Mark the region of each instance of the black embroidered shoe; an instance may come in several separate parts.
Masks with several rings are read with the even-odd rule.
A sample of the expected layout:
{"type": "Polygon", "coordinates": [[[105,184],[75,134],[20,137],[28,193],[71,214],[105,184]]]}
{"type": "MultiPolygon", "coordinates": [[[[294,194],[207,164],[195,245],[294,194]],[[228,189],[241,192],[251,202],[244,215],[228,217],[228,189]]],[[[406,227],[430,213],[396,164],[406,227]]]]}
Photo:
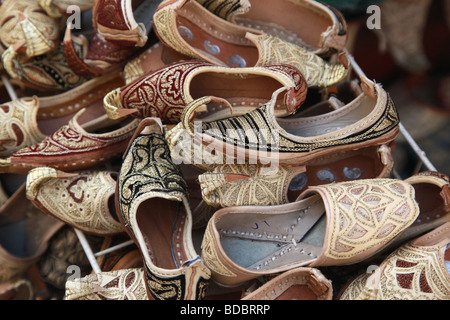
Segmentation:
{"type": "Polygon", "coordinates": [[[194,300],[204,298],[206,289],[210,276],[210,272],[194,249],[192,238],[192,218],[188,198],[187,184],[180,170],[172,161],[168,147],[163,135],[162,124],[158,118],[146,118],[140,123],[125,155],[117,183],[116,204],[121,221],[129,235],[139,247],[143,257],[146,277],[146,286],[149,298],[160,300],[175,299],[180,300],[194,300]]]}
{"type": "MultiPolygon", "coordinates": [[[[211,102],[206,97],[196,100],[185,108],[180,126],[192,136],[195,143],[200,143],[214,151],[214,157],[220,160],[226,158],[227,163],[253,163],[277,165],[304,165],[310,161],[342,151],[353,150],[390,143],[397,135],[399,131],[399,118],[397,110],[388,93],[378,84],[362,77],[360,93],[350,103],[338,102],[335,110],[310,116],[303,116],[301,112],[295,115],[283,118],[277,117],[274,113],[275,107],[279,104],[287,104],[290,88],[282,88],[274,92],[272,99],[267,103],[256,109],[241,116],[209,122],[194,120],[197,108],[211,102]]],[[[176,146],[175,141],[168,140],[172,151],[176,146]]]]}

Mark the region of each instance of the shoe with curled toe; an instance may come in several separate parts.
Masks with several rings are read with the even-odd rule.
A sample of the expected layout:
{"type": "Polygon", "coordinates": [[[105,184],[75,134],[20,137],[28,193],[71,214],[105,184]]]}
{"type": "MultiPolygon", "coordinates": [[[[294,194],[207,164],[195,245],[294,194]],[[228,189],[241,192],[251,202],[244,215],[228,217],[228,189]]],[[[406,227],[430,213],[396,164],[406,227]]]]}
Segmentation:
{"type": "Polygon", "coordinates": [[[37,207],[47,214],[75,228],[87,233],[102,236],[109,236],[125,232],[122,225],[119,221],[115,210],[114,201],[117,173],[100,170],[85,171],[81,171],[74,173],[67,173],[48,167],[39,167],[28,172],[26,185],[27,193],[27,198],[37,207]]]}
{"type": "Polygon", "coordinates": [[[276,105],[290,102],[283,96],[291,89],[283,88],[275,91],[270,101],[256,109],[241,116],[214,121],[193,121],[198,106],[208,105],[208,97],[196,100],[186,107],[182,116],[181,126],[192,138],[195,143],[202,144],[213,150],[216,158],[226,157],[229,164],[244,161],[256,164],[262,164],[300,166],[319,158],[342,151],[359,149],[371,146],[378,146],[392,142],[399,132],[399,118],[397,110],[388,93],[378,84],[374,83],[367,79],[362,78],[360,84],[362,91],[356,98],[347,103],[341,103],[337,109],[327,112],[309,116],[301,114],[283,118],[275,116],[274,110],[276,105]]]}
{"type": "Polygon", "coordinates": [[[27,174],[33,168],[46,166],[65,171],[71,171],[89,168],[109,160],[117,156],[122,155],[139,122],[133,119],[111,120],[104,113],[99,116],[90,113],[88,109],[84,108],[76,113],[70,120],[68,124],[64,125],[37,144],[23,148],[17,151],[5,158],[0,160],[0,172],[7,173],[27,174]]]}
{"type": "Polygon", "coordinates": [[[339,53],[339,62],[331,63],[302,47],[266,33],[261,30],[257,30],[238,25],[222,19],[209,11],[200,4],[194,0],[180,0],[174,1],[168,0],[162,2],[154,14],[154,29],[160,41],[175,50],[187,56],[219,65],[233,67],[248,67],[269,65],[279,63],[283,63],[292,65],[299,69],[303,74],[309,87],[329,87],[345,79],[348,73],[348,60],[339,53]]]}
{"type": "Polygon", "coordinates": [[[156,300],[195,300],[204,298],[210,274],[194,247],[192,237],[192,216],[188,198],[187,184],[183,177],[179,168],[172,162],[169,150],[163,135],[162,122],[157,118],[146,118],[141,121],[125,153],[117,182],[116,205],[121,222],[142,253],[146,278],[145,283],[149,298],[156,300]]]}
{"type": "Polygon", "coordinates": [[[450,223],[447,223],[421,236],[402,245],[388,256],[378,267],[374,272],[362,274],[347,284],[338,295],[338,300],[450,300],[450,223]]]}
{"type": "MultiPolygon", "coordinates": [[[[448,194],[441,194],[441,188],[435,185],[413,184],[395,179],[364,179],[310,187],[300,195],[295,202],[274,206],[239,206],[223,208],[215,212],[208,224],[202,244],[202,256],[206,264],[211,270],[213,280],[225,285],[235,285],[261,276],[285,271],[298,267],[315,267],[347,265],[364,261],[385,250],[398,241],[404,241],[431,227],[444,224],[450,218],[445,204],[448,194]],[[424,196],[441,200],[437,203],[429,202],[424,196]],[[433,193],[420,195],[419,190],[427,190],[433,193]],[[423,225],[418,229],[416,223],[423,225]]],[[[443,190],[449,187],[444,185],[443,190]]]]}
{"type": "Polygon", "coordinates": [[[393,162],[390,148],[386,145],[380,145],[361,149],[338,152],[326,157],[316,159],[302,166],[280,166],[274,171],[270,167],[254,164],[228,164],[218,165],[210,171],[201,173],[198,177],[203,199],[207,204],[215,208],[233,206],[256,205],[277,205],[295,201],[299,194],[310,186],[361,179],[388,178],[392,172],[393,162]]]}
{"type": "Polygon", "coordinates": [[[65,285],[65,291],[64,300],[150,300],[146,290],[145,282],[146,278],[144,268],[129,268],[127,269],[121,269],[91,274],[75,280],[68,280],[65,285]]]}
{"type": "Polygon", "coordinates": [[[332,300],[333,294],[333,289],[331,281],[326,278],[317,268],[299,267],[282,273],[265,282],[258,287],[244,291],[244,295],[242,300],[332,300]]]}
{"type": "Polygon", "coordinates": [[[90,80],[72,89],[65,92],[50,96],[44,97],[35,96],[19,98],[15,100],[4,103],[0,105],[0,121],[2,125],[0,128],[0,157],[6,157],[23,148],[34,145],[42,141],[48,136],[60,128],[68,123],[75,113],[84,108],[90,110],[86,113],[99,114],[104,113],[101,102],[105,94],[124,82],[116,75],[112,74],[90,80]]]}
{"type": "Polygon", "coordinates": [[[197,60],[191,60],[172,64],[157,71],[153,72],[107,94],[104,99],[105,110],[110,118],[116,119],[129,114],[137,118],[158,117],[165,123],[178,123],[186,105],[205,96],[214,96],[218,102],[210,106],[197,109],[199,119],[219,119],[231,116],[229,106],[234,106],[232,116],[237,116],[253,110],[270,99],[273,91],[282,87],[293,87],[292,93],[289,99],[289,108],[275,108],[276,116],[286,116],[296,111],[306,98],[307,86],[305,79],[299,70],[289,65],[279,64],[248,68],[233,68],[214,65],[208,62],[197,60]]]}
{"type": "Polygon", "coordinates": [[[344,48],[347,40],[347,31],[346,22],[342,14],[334,8],[324,3],[310,0],[284,1],[275,0],[265,1],[236,0],[232,1],[226,0],[196,0],[210,11],[222,18],[236,24],[244,26],[251,29],[256,33],[260,30],[305,48],[318,55],[325,57],[340,51],[344,48]]]}

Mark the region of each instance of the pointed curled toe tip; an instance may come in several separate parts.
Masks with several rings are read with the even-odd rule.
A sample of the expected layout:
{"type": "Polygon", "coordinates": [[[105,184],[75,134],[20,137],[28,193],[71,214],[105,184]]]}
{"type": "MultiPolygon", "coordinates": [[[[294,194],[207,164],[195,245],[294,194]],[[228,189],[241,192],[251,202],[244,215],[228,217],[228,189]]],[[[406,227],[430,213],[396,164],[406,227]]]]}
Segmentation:
{"type": "Polygon", "coordinates": [[[39,188],[42,183],[51,179],[56,178],[66,178],[73,177],[79,175],[76,173],[68,173],[49,167],[39,167],[33,169],[28,172],[26,182],[26,195],[29,200],[35,200],[38,193],[39,188]]]}

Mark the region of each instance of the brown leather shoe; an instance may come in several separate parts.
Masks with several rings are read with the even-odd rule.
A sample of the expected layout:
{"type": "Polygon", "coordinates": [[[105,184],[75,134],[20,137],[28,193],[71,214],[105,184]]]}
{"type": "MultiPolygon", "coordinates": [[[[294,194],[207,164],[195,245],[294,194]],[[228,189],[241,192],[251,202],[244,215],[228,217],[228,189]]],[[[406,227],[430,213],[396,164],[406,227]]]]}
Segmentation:
{"type": "Polygon", "coordinates": [[[291,64],[296,67],[303,73],[309,87],[329,87],[343,80],[348,74],[346,58],[338,63],[331,63],[302,47],[266,33],[261,30],[252,29],[232,23],[220,18],[206,9],[194,0],[166,0],[161,3],[154,16],[154,28],[159,39],[173,49],[187,56],[197,59],[205,60],[218,65],[234,67],[246,67],[261,66],[279,63],[291,64]]]}
{"type": "Polygon", "coordinates": [[[289,108],[275,108],[276,116],[286,116],[295,112],[305,100],[307,89],[306,81],[299,70],[289,65],[281,64],[249,68],[234,68],[217,66],[205,61],[191,60],[171,64],[136,80],[123,87],[112,91],[105,96],[104,105],[109,118],[115,119],[128,114],[138,118],[157,117],[165,124],[179,122],[186,106],[194,100],[207,96],[214,96],[218,103],[213,106],[199,110],[198,118],[203,120],[224,118],[244,114],[255,109],[270,100],[273,92],[280,87],[292,87],[292,94],[290,98],[289,108]],[[233,113],[229,114],[232,105],[233,113]]]}
{"type": "Polygon", "coordinates": [[[301,267],[337,266],[356,263],[365,260],[379,252],[411,226],[422,213],[415,198],[413,186],[406,182],[393,179],[367,179],[310,187],[300,195],[296,202],[274,206],[244,206],[223,208],[217,211],[209,221],[202,244],[202,256],[211,271],[214,280],[225,285],[236,285],[260,276],[273,274],[301,267]]]}

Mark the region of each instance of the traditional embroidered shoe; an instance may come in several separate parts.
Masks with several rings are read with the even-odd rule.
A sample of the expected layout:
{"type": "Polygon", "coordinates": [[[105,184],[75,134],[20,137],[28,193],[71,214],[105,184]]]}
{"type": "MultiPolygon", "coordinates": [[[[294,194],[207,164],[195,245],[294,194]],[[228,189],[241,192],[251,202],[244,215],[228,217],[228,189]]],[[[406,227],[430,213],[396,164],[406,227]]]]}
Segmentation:
{"type": "Polygon", "coordinates": [[[385,13],[380,16],[380,22],[383,27],[374,31],[379,37],[381,49],[389,52],[397,65],[409,72],[417,74],[421,74],[425,72],[432,66],[426,54],[424,44],[425,30],[429,14],[429,10],[432,0],[427,0],[421,1],[415,4],[399,0],[392,0],[384,3],[380,3],[380,10],[385,13]],[[409,21],[414,21],[414,24],[410,24],[409,21]]]}
{"type": "Polygon", "coordinates": [[[253,30],[254,34],[262,31],[307,49],[321,56],[327,56],[341,51],[345,46],[347,38],[347,31],[346,22],[342,14],[332,7],[320,2],[308,0],[286,1],[271,1],[263,3],[261,1],[239,0],[230,1],[226,0],[196,0],[207,9],[220,17],[236,24],[242,25],[253,30]]]}
{"type": "Polygon", "coordinates": [[[414,188],[406,182],[393,179],[364,179],[348,182],[343,182],[326,185],[310,187],[300,195],[296,202],[275,206],[248,206],[223,208],[217,211],[209,221],[202,244],[202,256],[212,273],[212,278],[223,285],[236,285],[263,275],[273,274],[305,266],[313,267],[345,265],[360,262],[381,251],[400,234],[406,230],[419,217],[419,207],[414,198],[414,188]]]}
{"type": "Polygon", "coordinates": [[[83,171],[75,173],[65,173],[49,167],[41,167],[30,170],[27,175],[26,192],[27,198],[37,207],[47,214],[71,226],[84,232],[100,236],[114,235],[125,231],[118,219],[114,206],[114,202],[116,179],[117,174],[112,172],[102,171],[83,171]]]}
{"type": "Polygon", "coordinates": [[[270,65],[278,63],[290,64],[298,68],[303,74],[309,87],[326,87],[334,85],[344,79],[348,73],[347,67],[348,61],[341,56],[342,63],[331,64],[312,52],[280,38],[268,34],[263,31],[257,32],[253,29],[240,26],[220,18],[206,9],[194,0],[179,0],[175,1],[167,0],[162,2],[154,15],[154,29],[159,39],[168,46],[185,55],[194,58],[208,61],[215,64],[233,67],[248,67],[270,65]]]}
{"type": "Polygon", "coordinates": [[[178,123],[186,105],[205,96],[213,96],[218,103],[198,111],[204,111],[197,116],[202,119],[219,119],[230,116],[229,106],[233,106],[233,116],[244,114],[269,101],[273,92],[281,87],[291,87],[287,110],[284,106],[282,109],[275,108],[276,116],[286,116],[294,112],[304,101],[306,97],[307,87],[304,77],[299,70],[291,66],[282,64],[248,68],[235,68],[216,66],[204,61],[192,60],[172,64],[109,93],[104,97],[104,106],[110,118],[116,119],[131,112],[133,116],[140,118],[151,117],[159,117],[163,123],[178,123]]]}
{"type": "Polygon", "coordinates": [[[58,46],[58,41],[60,33],[60,26],[58,20],[47,15],[36,0],[4,0],[0,7],[0,41],[5,48],[15,46],[20,53],[28,57],[32,57],[46,53],[54,49],[58,46]]]}
{"type": "Polygon", "coordinates": [[[131,268],[127,269],[122,269],[94,274],[88,275],[80,279],[66,281],[64,300],[149,300],[149,296],[147,295],[145,283],[146,279],[144,268],[131,268]]]}
{"type": "Polygon", "coordinates": [[[59,221],[44,214],[27,200],[25,194],[25,184],[23,184],[7,201],[0,209],[0,228],[1,232],[0,243],[0,282],[4,282],[13,280],[22,275],[34,264],[39,260],[46,250],[50,239],[64,224],[59,221]]]}
{"type": "Polygon", "coordinates": [[[378,147],[371,147],[334,153],[329,156],[317,159],[302,166],[280,166],[273,171],[267,166],[252,164],[229,164],[219,165],[211,171],[203,173],[198,176],[203,199],[208,205],[217,208],[221,207],[255,205],[277,205],[295,201],[300,194],[310,186],[361,179],[386,178],[390,176],[393,166],[393,161],[389,147],[385,144],[378,147]]]}
{"type": "Polygon", "coordinates": [[[122,70],[129,58],[135,55],[140,48],[146,44],[151,27],[152,16],[159,2],[154,0],[148,1],[137,1],[139,5],[133,6],[136,2],[131,0],[111,1],[97,0],[94,5],[92,22],[95,32],[93,36],[88,37],[81,34],[76,38],[73,38],[71,34],[71,28],[67,28],[63,44],[62,44],[66,58],[74,71],[79,75],[93,77],[101,75],[118,69],[122,70]],[[77,53],[74,44],[75,41],[85,43],[89,48],[85,56],[83,57],[77,53]],[[137,24],[136,19],[141,22],[137,24]]]}
{"type": "Polygon", "coordinates": [[[203,121],[192,124],[191,119],[195,113],[197,106],[202,106],[208,103],[207,98],[196,100],[186,107],[182,116],[182,127],[191,134],[195,142],[203,144],[213,151],[216,157],[221,159],[226,155],[227,163],[245,163],[243,162],[277,165],[303,165],[318,158],[342,151],[386,144],[394,140],[399,131],[399,117],[395,106],[388,93],[383,90],[381,86],[366,79],[362,79],[361,86],[363,92],[353,100],[333,111],[313,116],[293,116],[285,118],[277,118],[274,112],[276,103],[282,103],[285,89],[276,90],[270,102],[242,116],[210,122],[203,121]]]}
{"type": "MultiPolygon", "coordinates": [[[[1,58],[3,67],[11,79],[17,81],[28,87],[45,92],[60,92],[69,90],[77,87],[89,80],[88,78],[81,76],[73,69],[67,60],[62,45],[54,50],[42,55],[30,58],[21,54],[16,46],[10,46],[7,50],[2,53],[1,58]]],[[[73,47],[79,56],[84,57],[88,50],[87,44],[79,41],[74,41],[73,47]]]]}
{"type": "Polygon", "coordinates": [[[68,122],[76,112],[83,108],[87,108],[93,112],[95,108],[104,113],[102,106],[97,107],[105,94],[119,85],[123,84],[123,80],[117,75],[109,75],[93,79],[73,89],[63,93],[47,97],[39,97],[35,96],[26,98],[21,98],[0,105],[0,122],[2,125],[0,128],[0,157],[6,157],[23,148],[31,146],[40,142],[68,122]]]}
{"type": "Polygon", "coordinates": [[[317,269],[304,267],[300,267],[281,273],[252,291],[246,292],[242,300],[332,300],[333,294],[333,289],[331,281],[325,278],[325,276],[317,269]]]}
{"type": "Polygon", "coordinates": [[[127,120],[120,122],[109,119],[104,113],[102,116],[92,118],[86,108],[78,111],[69,122],[47,137],[41,142],[32,146],[23,148],[4,159],[0,159],[0,172],[4,172],[23,174],[27,174],[32,168],[47,166],[64,171],[68,171],[79,170],[89,168],[106,161],[123,153],[138,124],[138,120],[127,120]]]}
{"type": "Polygon", "coordinates": [[[339,296],[339,300],[450,300],[450,223],[447,223],[405,244],[389,255],[373,273],[362,274],[348,284],[339,296]]]}
{"type": "Polygon", "coordinates": [[[191,58],[181,54],[160,42],[157,42],[136,57],[127,62],[123,70],[123,76],[127,85],[139,78],[149,73],[152,73],[169,65],[184,60],[191,60],[191,58]]]}
{"type": "Polygon", "coordinates": [[[120,219],[126,230],[140,249],[143,256],[146,277],[145,281],[148,295],[153,299],[170,299],[187,300],[200,299],[204,297],[210,273],[196,252],[192,240],[192,220],[190,208],[187,196],[188,192],[186,183],[178,168],[171,160],[168,147],[163,136],[162,124],[158,118],[145,118],[139,125],[125,154],[117,183],[116,204],[120,219]]]}
{"type": "Polygon", "coordinates": [[[152,26],[151,21],[153,15],[161,0],[141,1],[138,6],[133,7],[134,1],[130,0],[109,1],[103,0],[97,0],[94,5],[93,16],[94,27],[104,39],[122,46],[133,47],[137,46],[142,48],[147,42],[148,34],[152,26]]]}

